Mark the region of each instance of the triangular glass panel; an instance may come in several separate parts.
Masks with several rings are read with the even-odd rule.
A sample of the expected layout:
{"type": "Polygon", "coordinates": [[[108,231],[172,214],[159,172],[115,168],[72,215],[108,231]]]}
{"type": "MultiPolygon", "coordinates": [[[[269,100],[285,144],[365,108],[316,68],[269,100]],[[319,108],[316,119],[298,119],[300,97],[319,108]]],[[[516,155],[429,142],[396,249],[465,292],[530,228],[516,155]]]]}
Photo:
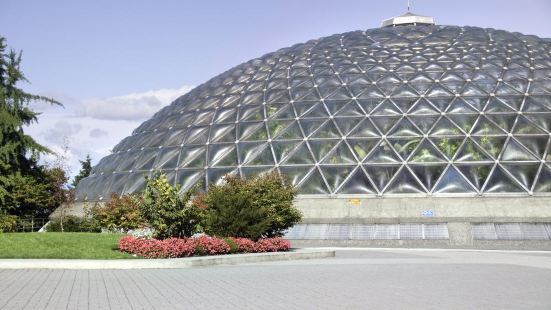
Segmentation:
{"type": "Polygon", "coordinates": [[[266,108],[267,115],[269,118],[276,119],[294,119],[295,115],[292,107],[291,104],[286,104],[282,106],[276,105],[267,105],[266,108]]]}
{"type": "Polygon", "coordinates": [[[301,182],[304,177],[315,167],[311,166],[279,166],[281,174],[287,178],[290,182],[291,184],[295,185],[295,186],[301,182]]]}
{"type": "Polygon", "coordinates": [[[496,86],[495,94],[498,96],[517,95],[522,95],[524,94],[515,89],[507,85],[506,83],[502,82],[498,84],[497,88],[496,86]]]}
{"type": "Polygon", "coordinates": [[[315,160],[319,162],[323,157],[341,141],[340,139],[324,139],[322,140],[309,140],[308,142],[310,146],[310,148],[314,156],[315,160]]]}
{"type": "Polygon", "coordinates": [[[338,131],[332,120],[329,120],[321,126],[311,137],[314,138],[341,138],[342,136],[338,131]]]}
{"type": "Polygon", "coordinates": [[[478,113],[478,111],[471,106],[462,99],[455,99],[449,108],[446,112],[449,113],[478,113]]]}
{"type": "Polygon", "coordinates": [[[546,136],[514,136],[515,139],[520,142],[523,146],[529,150],[539,158],[537,159],[543,159],[543,155],[545,151],[547,145],[547,141],[549,137],[550,136],[544,135],[546,136]]]}
{"type": "Polygon", "coordinates": [[[171,148],[163,148],[158,156],[154,165],[155,169],[173,169],[177,168],[179,154],[181,148],[179,147],[175,147],[171,148]]]}
{"type": "Polygon", "coordinates": [[[278,136],[285,128],[290,125],[294,121],[282,120],[277,120],[273,119],[268,121],[268,129],[270,132],[270,136],[273,138],[278,136]]]}
{"type": "Polygon", "coordinates": [[[544,98],[546,97],[536,96],[528,96],[530,97],[526,97],[524,104],[523,111],[530,112],[549,112],[551,109],[551,100],[544,98]]]}
{"type": "Polygon", "coordinates": [[[468,165],[458,165],[457,168],[475,187],[478,190],[480,190],[484,184],[492,169],[493,164],[470,164],[468,165]]]}
{"type": "Polygon", "coordinates": [[[338,111],[344,107],[349,101],[343,100],[325,100],[324,103],[331,115],[335,115],[337,111],[338,111]]]}
{"type": "Polygon", "coordinates": [[[361,108],[356,101],[351,101],[335,114],[335,115],[340,117],[345,116],[363,116],[365,115],[364,111],[361,108]]]}
{"type": "Polygon", "coordinates": [[[440,85],[436,84],[434,84],[430,90],[426,93],[426,96],[430,98],[447,97],[452,97],[455,95],[453,94],[445,88],[440,85]]]}
{"type": "Polygon", "coordinates": [[[435,185],[443,171],[444,171],[447,165],[410,165],[409,167],[425,187],[430,190],[435,185]]]}
{"type": "Polygon", "coordinates": [[[478,116],[479,115],[461,114],[450,114],[448,117],[460,128],[461,128],[464,132],[469,133],[473,126],[478,116]]]}
{"type": "Polygon", "coordinates": [[[370,114],[371,114],[374,109],[382,102],[385,100],[383,99],[360,99],[362,100],[357,100],[357,101],[365,112],[365,113],[370,114]]]}
{"type": "Polygon", "coordinates": [[[388,140],[392,145],[397,152],[402,158],[404,160],[406,160],[421,141],[423,139],[420,137],[416,138],[404,139],[397,139],[389,138],[388,140]]]}
{"type": "Polygon", "coordinates": [[[506,134],[506,133],[483,116],[480,116],[473,129],[471,133],[471,134],[476,135],[502,135],[506,134]]]}
{"type": "Polygon", "coordinates": [[[207,142],[208,136],[208,126],[204,126],[202,127],[192,127],[188,132],[186,139],[185,144],[203,144],[207,142]]]}
{"type": "MultiPolygon", "coordinates": [[[[238,124],[238,134],[239,140],[249,140],[247,138],[254,134],[256,131],[260,130],[264,130],[264,122],[243,122],[238,124]]],[[[232,141],[233,140],[224,141],[227,142],[232,142],[235,141],[235,139],[232,141]]]]}
{"type": "Polygon", "coordinates": [[[454,99],[453,97],[445,97],[443,98],[430,98],[428,101],[435,107],[440,111],[444,112],[445,110],[449,108],[450,104],[454,99]]]}
{"type": "Polygon", "coordinates": [[[414,153],[409,160],[414,163],[419,163],[434,162],[432,163],[441,162],[446,162],[447,160],[428,140],[424,140],[414,153]]]}
{"type": "Polygon", "coordinates": [[[417,125],[421,130],[423,134],[428,134],[429,131],[440,117],[439,115],[411,115],[413,116],[409,116],[409,117],[413,123],[417,125]]]}
{"type": "Polygon", "coordinates": [[[294,150],[298,147],[299,143],[300,144],[304,142],[301,140],[295,140],[293,141],[274,141],[273,140],[272,145],[277,163],[280,163],[288,157],[292,152],[294,150]]]}
{"type": "Polygon", "coordinates": [[[158,153],[158,149],[147,149],[143,151],[142,151],[135,164],[134,165],[134,170],[149,170],[153,168],[153,165],[157,157],[158,153]]]}
{"type": "Polygon", "coordinates": [[[194,169],[183,169],[177,171],[176,184],[180,186],[180,194],[191,188],[198,183],[202,183],[203,189],[205,186],[205,169],[198,170],[194,169]]]}
{"type": "Polygon", "coordinates": [[[385,193],[392,194],[399,194],[420,193],[425,193],[426,191],[407,168],[404,166],[388,187],[385,189],[385,193]]]}
{"type": "Polygon", "coordinates": [[[540,163],[530,164],[515,164],[503,163],[502,166],[512,174],[516,179],[518,181],[524,186],[528,189],[531,189],[539,169],[540,163]]]}
{"type": "Polygon", "coordinates": [[[503,103],[509,106],[516,111],[519,111],[523,102],[525,97],[523,96],[512,96],[506,97],[500,96],[502,97],[495,97],[498,99],[503,103]]]}
{"type": "Polygon", "coordinates": [[[525,192],[525,189],[524,189],[512,179],[510,177],[504,170],[502,167],[496,166],[485,187],[484,192],[488,193],[521,192],[525,192]]]}
{"type": "Polygon", "coordinates": [[[463,135],[463,134],[459,128],[458,128],[446,118],[442,117],[437,123],[431,131],[430,135],[433,136],[440,136],[459,135],[463,135]]]}
{"type": "Polygon", "coordinates": [[[247,178],[251,178],[257,176],[263,175],[269,173],[274,170],[274,168],[270,166],[264,167],[254,166],[256,167],[241,167],[241,173],[242,177],[247,178]]]}
{"type": "Polygon", "coordinates": [[[315,88],[293,88],[292,90],[293,100],[298,101],[318,101],[321,99],[317,92],[315,88]]]}
{"type": "Polygon", "coordinates": [[[461,99],[463,100],[468,104],[477,110],[482,111],[486,105],[488,101],[488,98],[486,97],[465,97],[461,99]]]}
{"type": "Polygon", "coordinates": [[[489,156],[484,153],[471,139],[467,139],[461,148],[455,160],[459,162],[478,161],[493,161],[489,156]]]}
{"type": "Polygon", "coordinates": [[[408,98],[392,98],[392,102],[400,109],[402,113],[405,113],[418,101],[416,97],[412,97],[408,98]]]}
{"type": "Polygon", "coordinates": [[[392,149],[390,145],[387,141],[384,140],[380,142],[366,159],[365,162],[370,163],[400,163],[403,161],[396,154],[392,149]]]}
{"type": "Polygon", "coordinates": [[[300,117],[305,114],[311,109],[315,106],[319,104],[319,102],[302,102],[300,103],[296,103],[292,104],[294,105],[296,111],[296,115],[297,115],[300,117]]]}
{"type": "Polygon", "coordinates": [[[501,160],[506,161],[535,161],[539,159],[536,157],[522,147],[518,142],[513,139],[509,139],[509,140],[504,150],[502,155],[501,160]]]}
{"type": "Polygon", "coordinates": [[[402,84],[402,85],[395,89],[391,96],[391,97],[396,98],[412,98],[419,97],[419,95],[412,87],[407,84],[402,84]]]}
{"type": "Polygon", "coordinates": [[[340,188],[338,191],[339,194],[375,194],[376,190],[367,177],[363,170],[359,166],[340,188]]]}
{"type": "Polygon", "coordinates": [[[479,88],[480,87],[475,86],[475,84],[469,82],[467,83],[466,83],[462,91],[461,90],[461,95],[462,97],[473,96],[488,96],[488,93],[487,93],[479,88]]]}
{"type": "Polygon", "coordinates": [[[320,168],[324,177],[328,184],[331,192],[335,193],[337,188],[341,185],[353,169],[358,166],[325,166],[321,165],[320,168]]]}
{"type": "Polygon", "coordinates": [[[279,134],[275,137],[275,139],[280,140],[299,139],[303,139],[303,136],[300,128],[297,121],[294,121],[279,134]]]}
{"type": "Polygon", "coordinates": [[[363,120],[366,118],[361,118],[355,117],[353,118],[335,118],[334,120],[337,126],[340,130],[345,136],[357,125],[363,120]]]}
{"type": "Polygon", "coordinates": [[[301,120],[303,119],[299,120],[299,121],[304,132],[305,136],[309,136],[321,126],[327,120],[321,119],[315,119],[301,120]]]}
{"type": "Polygon", "coordinates": [[[374,123],[382,134],[387,134],[390,128],[396,124],[401,117],[397,116],[398,117],[386,117],[374,116],[376,117],[371,117],[372,122],[374,123]]]}
{"type": "Polygon", "coordinates": [[[514,109],[507,105],[502,102],[496,98],[491,98],[489,102],[485,108],[485,112],[488,113],[507,113],[516,112],[514,109]]]}
{"type": "Polygon", "coordinates": [[[409,85],[418,93],[421,94],[425,94],[431,86],[433,83],[431,79],[430,82],[426,83],[425,83],[410,81],[409,85]]]}
{"type": "Polygon", "coordinates": [[[389,116],[400,115],[403,113],[389,100],[385,100],[370,113],[377,116],[389,116]]]}
{"type": "Polygon", "coordinates": [[[438,183],[434,189],[434,193],[463,193],[476,192],[473,188],[456,169],[452,166],[450,166],[438,183]]]}
{"type": "Polygon", "coordinates": [[[235,144],[212,144],[208,146],[209,162],[209,166],[237,166],[237,155],[236,151],[235,144]]]}
{"type": "Polygon", "coordinates": [[[540,193],[544,192],[548,193],[551,192],[551,170],[547,165],[543,165],[543,166],[537,181],[534,187],[534,192],[540,193]]]}
{"type": "Polygon", "coordinates": [[[390,136],[420,136],[422,135],[412,123],[407,118],[403,118],[388,134],[390,136]]]}
{"type": "Polygon", "coordinates": [[[351,99],[353,96],[349,93],[347,89],[343,87],[339,87],[325,98],[327,100],[342,100],[351,99]]]}
{"type": "Polygon", "coordinates": [[[400,165],[365,165],[364,167],[367,173],[373,181],[375,186],[377,187],[379,191],[382,191],[384,188],[401,167],[400,165]]]}
{"type": "Polygon", "coordinates": [[[213,121],[215,123],[219,123],[234,122],[236,121],[237,109],[233,108],[228,108],[224,109],[219,109],[216,114],[213,121]]]}
{"type": "Polygon", "coordinates": [[[369,118],[365,118],[360,124],[355,127],[353,131],[349,133],[350,138],[351,137],[380,137],[380,133],[379,132],[372,123],[369,118]]]}
{"type": "Polygon", "coordinates": [[[350,146],[354,152],[359,161],[363,161],[368,154],[372,151],[375,146],[379,143],[380,139],[347,139],[347,141],[350,146]]]}
{"type": "Polygon", "coordinates": [[[391,96],[395,89],[397,89],[399,84],[390,83],[386,83],[384,84],[378,83],[379,88],[385,95],[386,96],[391,96]]]}
{"type": "Polygon", "coordinates": [[[269,144],[262,142],[243,142],[238,144],[238,148],[240,161],[241,165],[273,165],[274,161],[271,150],[269,144]]]}
{"type": "Polygon", "coordinates": [[[317,104],[302,115],[301,118],[325,118],[330,114],[328,114],[326,109],[322,103],[317,104]]]}
{"type": "Polygon", "coordinates": [[[406,112],[413,115],[440,114],[440,112],[431,104],[426,100],[422,98],[422,99],[418,100],[416,104],[409,110],[403,112],[406,112]]]}
{"type": "Polygon", "coordinates": [[[551,130],[551,113],[539,113],[537,114],[524,114],[526,118],[548,132],[550,132],[551,130]]]}
{"type": "Polygon", "coordinates": [[[203,168],[206,164],[206,155],[205,157],[206,147],[204,146],[184,146],[181,150],[178,168],[199,167],[203,168]]]}
{"type": "Polygon", "coordinates": [[[223,125],[213,125],[211,128],[210,133],[211,137],[210,138],[210,142],[233,142],[236,140],[235,131],[235,124],[225,124],[223,125]]]}
{"type": "Polygon", "coordinates": [[[372,86],[366,85],[368,86],[362,86],[358,88],[350,87],[350,89],[358,99],[370,99],[372,100],[378,98],[384,98],[385,96],[376,86],[372,86]],[[358,93],[355,92],[356,88],[358,91],[358,93]]]}
{"type": "Polygon", "coordinates": [[[352,153],[348,147],[343,141],[333,149],[331,151],[324,159],[321,163],[328,164],[348,164],[357,163],[357,162],[352,153]]]}
{"type": "Polygon", "coordinates": [[[163,146],[177,146],[181,145],[184,139],[187,129],[180,129],[174,130],[174,129],[169,131],[169,134],[167,134],[167,137],[162,143],[163,146]]]}
{"type": "Polygon", "coordinates": [[[239,113],[240,117],[240,121],[248,121],[261,120],[265,119],[263,106],[243,106],[245,107],[241,107],[239,113]]]}
{"type": "Polygon", "coordinates": [[[504,145],[506,140],[506,136],[473,136],[472,139],[478,143],[483,149],[493,157],[493,159],[497,159],[504,145]]]}
{"type": "Polygon", "coordinates": [[[292,151],[292,155],[291,153],[287,158],[282,161],[282,164],[290,165],[291,164],[314,164],[315,162],[307,145],[306,142],[303,142],[292,151]]]}
{"type": "Polygon", "coordinates": [[[519,116],[516,123],[515,127],[513,131],[514,134],[525,134],[536,135],[540,134],[542,135],[546,135],[547,133],[539,128],[522,116],[519,116]]]}
{"type": "Polygon", "coordinates": [[[486,114],[486,118],[487,118],[497,124],[500,128],[506,132],[509,132],[514,124],[516,119],[516,114],[503,114],[499,113],[501,114],[486,114]]]}
{"type": "Polygon", "coordinates": [[[464,139],[463,137],[445,137],[439,138],[435,137],[431,137],[430,139],[447,158],[449,160],[451,160],[456,153],[464,139]]]}
{"type": "Polygon", "coordinates": [[[308,175],[305,179],[299,186],[299,194],[329,194],[327,187],[318,169],[314,169],[314,171],[308,175]]]}

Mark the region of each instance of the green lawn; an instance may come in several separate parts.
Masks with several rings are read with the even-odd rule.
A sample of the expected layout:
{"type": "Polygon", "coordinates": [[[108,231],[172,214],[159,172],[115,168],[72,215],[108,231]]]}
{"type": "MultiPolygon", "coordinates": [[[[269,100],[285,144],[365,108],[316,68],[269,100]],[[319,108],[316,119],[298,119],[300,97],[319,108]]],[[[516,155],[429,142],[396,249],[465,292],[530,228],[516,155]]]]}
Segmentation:
{"type": "Polygon", "coordinates": [[[122,253],[117,250],[117,243],[122,234],[80,233],[59,233],[49,232],[47,233],[0,233],[0,258],[24,258],[63,259],[113,259],[136,258],[129,254],[122,253]]]}

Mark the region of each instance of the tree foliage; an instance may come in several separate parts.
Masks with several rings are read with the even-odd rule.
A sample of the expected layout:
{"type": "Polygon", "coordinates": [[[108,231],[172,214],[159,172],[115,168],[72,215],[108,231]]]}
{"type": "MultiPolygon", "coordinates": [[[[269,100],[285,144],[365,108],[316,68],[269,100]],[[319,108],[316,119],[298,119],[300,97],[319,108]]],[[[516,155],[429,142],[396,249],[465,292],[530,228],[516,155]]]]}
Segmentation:
{"type": "Polygon", "coordinates": [[[293,201],[296,195],[296,189],[280,175],[274,172],[248,179],[243,179],[235,176],[227,175],[223,184],[210,186],[203,200],[208,207],[204,225],[206,232],[210,234],[227,237],[241,237],[256,240],[262,237],[271,237],[283,235],[284,231],[301,220],[302,216],[299,210],[293,207],[293,201]]]}
{"type": "Polygon", "coordinates": [[[90,155],[88,153],[84,161],[80,161],[81,167],[80,171],[79,172],[75,177],[72,183],[72,186],[75,187],[77,186],[80,180],[90,175],[92,170],[91,159],[90,155]]]}
{"type": "Polygon", "coordinates": [[[32,137],[24,133],[23,128],[37,121],[38,114],[29,107],[30,102],[39,101],[57,105],[61,105],[58,101],[45,97],[28,93],[18,87],[19,83],[28,82],[20,69],[21,59],[21,54],[12,50],[8,52],[4,37],[0,37],[0,210],[22,214],[24,209],[34,210],[44,204],[48,207],[53,197],[47,197],[47,193],[51,194],[48,182],[60,176],[57,171],[49,171],[38,164],[39,155],[51,152],[45,147],[36,142],[32,137]]]}
{"type": "Polygon", "coordinates": [[[146,176],[146,186],[139,202],[140,212],[145,220],[154,231],[154,237],[160,239],[164,239],[172,237],[188,237],[196,232],[203,215],[203,210],[199,208],[190,202],[194,190],[189,190],[182,194],[179,193],[179,186],[172,186],[167,179],[166,175],[162,173],[150,178],[146,176]]]}

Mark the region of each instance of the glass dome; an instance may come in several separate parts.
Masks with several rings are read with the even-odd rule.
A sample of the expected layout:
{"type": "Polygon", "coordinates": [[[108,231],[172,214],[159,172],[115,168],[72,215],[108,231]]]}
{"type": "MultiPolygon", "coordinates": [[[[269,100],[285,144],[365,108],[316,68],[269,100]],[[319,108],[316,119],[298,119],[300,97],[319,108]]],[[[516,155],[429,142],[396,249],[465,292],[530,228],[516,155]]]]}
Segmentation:
{"type": "Polygon", "coordinates": [[[551,192],[551,40],[499,30],[467,27],[425,25],[380,28],[334,35],[285,48],[239,65],[197,87],[157,113],[116,146],[111,155],[105,157],[94,167],[92,175],[82,180],[77,188],[77,200],[105,200],[111,192],[128,193],[142,190],[145,176],[159,170],[165,171],[171,181],[185,189],[199,182],[204,186],[217,182],[227,173],[249,176],[276,169],[298,186],[300,194],[333,197],[342,195],[369,196],[413,195],[417,196],[496,195],[543,195],[551,192]]]}

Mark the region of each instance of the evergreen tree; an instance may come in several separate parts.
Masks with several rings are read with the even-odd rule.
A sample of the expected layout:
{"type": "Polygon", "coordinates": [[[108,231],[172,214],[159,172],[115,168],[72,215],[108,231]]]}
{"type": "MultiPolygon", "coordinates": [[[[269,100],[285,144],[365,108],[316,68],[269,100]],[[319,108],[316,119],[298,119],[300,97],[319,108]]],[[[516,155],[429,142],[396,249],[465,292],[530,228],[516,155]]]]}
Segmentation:
{"type": "Polygon", "coordinates": [[[6,49],[5,38],[0,37],[0,212],[15,208],[22,208],[23,206],[20,201],[15,201],[11,195],[16,188],[21,188],[21,180],[32,180],[41,183],[48,179],[43,168],[38,165],[39,156],[50,151],[45,147],[36,142],[31,136],[25,134],[23,128],[37,121],[38,114],[29,107],[30,102],[39,101],[56,105],[61,105],[57,100],[41,96],[30,94],[17,87],[19,83],[28,81],[20,69],[21,57],[21,52],[18,53],[12,50],[7,53],[6,49]]]}
{"type": "Polygon", "coordinates": [[[74,187],[76,187],[81,179],[82,179],[89,176],[90,175],[92,170],[91,161],[89,154],[88,153],[84,161],[80,161],[81,165],[81,168],[78,174],[74,179],[72,185],[74,187]]]}

